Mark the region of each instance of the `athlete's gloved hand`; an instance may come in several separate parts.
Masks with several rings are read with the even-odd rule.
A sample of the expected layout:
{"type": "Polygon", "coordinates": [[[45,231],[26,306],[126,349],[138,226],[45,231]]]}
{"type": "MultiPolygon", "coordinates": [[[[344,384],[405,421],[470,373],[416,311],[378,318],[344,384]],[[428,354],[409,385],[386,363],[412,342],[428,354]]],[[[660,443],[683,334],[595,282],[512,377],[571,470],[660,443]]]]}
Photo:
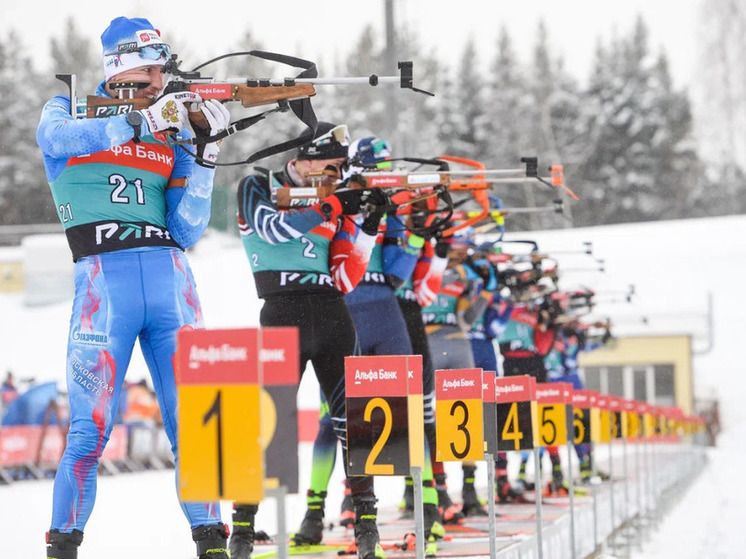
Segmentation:
{"type": "Polygon", "coordinates": [[[479,262],[480,266],[477,266],[477,271],[484,283],[485,289],[489,291],[495,291],[498,285],[496,273],[494,266],[492,263],[485,261],[483,262],[479,262]]]}
{"type": "Polygon", "coordinates": [[[360,213],[360,209],[367,197],[367,191],[359,189],[342,189],[344,190],[339,190],[332,195],[337,198],[341,206],[343,215],[355,215],[360,213]]]}
{"type": "Polygon", "coordinates": [[[379,188],[370,189],[367,199],[365,201],[365,206],[370,209],[362,224],[361,229],[366,233],[370,235],[376,235],[381,221],[386,212],[386,207],[389,203],[388,196],[379,188]]]}
{"type": "Polygon", "coordinates": [[[453,240],[452,236],[446,237],[442,237],[442,231],[438,231],[435,237],[436,241],[434,251],[436,256],[440,258],[446,258],[450,249],[453,240]]]}
{"type": "Polygon", "coordinates": [[[177,132],[181,131],[186,125],[188,120],[188,110],[184,103],[193,102],[201,102],[201,97],[197,94],[190,92],[177,92],[164,95],[157,99],[151,106],[146,109],[139,110],[143,117],[143,123],[149,134],[168,131],[177,132]]]}
{"type": "MultiPolygon", "coordinates": [[[[195,135],[198,141],[208,137],[213,136],[226,129],[230,124],[230,113],[224,104],[214,99],[209,99],[200,105],[200,110],[210,126],[206,129],[198,126],[194,126],[195,135]]],[[[197,155],[200,159],[196,160],[197,164],[210,168],[214,168],[219,153],[222,140],[206,143],[197,143],[197,155]]]]}

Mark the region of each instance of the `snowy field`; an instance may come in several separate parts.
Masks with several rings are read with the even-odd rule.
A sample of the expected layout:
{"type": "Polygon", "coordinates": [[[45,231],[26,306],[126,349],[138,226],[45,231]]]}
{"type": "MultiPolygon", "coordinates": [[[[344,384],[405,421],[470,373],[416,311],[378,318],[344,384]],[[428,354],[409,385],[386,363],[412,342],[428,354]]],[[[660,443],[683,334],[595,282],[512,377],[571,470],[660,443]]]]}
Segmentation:
{"type": "MultiPolygon", "coordinates": [[[[746,430],[742,427],[746,410],[746,373],[739,349],[746,321],[746,302],[739,294],[746,272],[746,215],[726,218],[690,220],[506,235],[510,238],[536,238],[542,251],[578,250],[586,240],[593,243],[595,257],[605,259],[605,272],[567,272],[560,281],[563,289],[583,285],[599,290],[625,291],[633,283],[637,293],[632,304],[599,305],[598,316],[618,318],[614,334],[694,334],[694,350],[705,349],[707,297],[712,292],[714,345],[708,353],[695,356],[695,392],[698,397],[719,397],[724,431],[704,473],[637,556],[675,559],[744,557],[746,533],[740,526],[746,498],[746,484],[739,478],[746,458],[746,430]],[[642,324],[641,316],[649,316],[648,324],[642,324]]],[[[173,472],[153,472],[100,478],[96,505],[79,554],[80,559],[140,557],[188,558],[193,554],[188,528],[175,499],[173,472]]],[[[17,378],[35,377],[37,381],[64,380],[65,344],[71,301],[35,308],[24,307],[21,294],[0,294],[0,337],[3,341],[0,357],[0,373],[11,368],[17,378]]],[[[213,234],[201,241],[190,256],[208,328],[257,326],[260,303],[256,298],[248,264],[238,240],[213,234]]],[[[51,516],[51,481],[17,483],[0,489],[0,558],[43,558],[43,536],[51,516]]],[[[377,482],[383,506],[393,506],[401,496],[401,480],[383,479],[377,482]]],[[[299,407],[312,409],[318,403],[318,391],[311,375],[305,377],[299,392],[299,407]]],[[[290,500],[288,527],[294,530],[304,513],[303,499],[294,495],[290,500]]],[[[563,255],[560,269],[586,268],[594,264],[589,256],[563,255]]],[[[149,376],[137,348],[127,378],[133,382],[149,376]]],[[[273,530],[274,505],[271,498],[260,512],[259,527],[273,530]]],[[[340,500],[341,486],[338,474],[330,487],[329,507],[333,512],[340,500]]],[[[454,470],[451,487],[460,488],[460,475],[454,470]]],[[[302,463],[308,464],[308,445],[301,447],[302,463]]],[[[301,468],[301,486],[305,486],[308,473],[301,468]]]]}

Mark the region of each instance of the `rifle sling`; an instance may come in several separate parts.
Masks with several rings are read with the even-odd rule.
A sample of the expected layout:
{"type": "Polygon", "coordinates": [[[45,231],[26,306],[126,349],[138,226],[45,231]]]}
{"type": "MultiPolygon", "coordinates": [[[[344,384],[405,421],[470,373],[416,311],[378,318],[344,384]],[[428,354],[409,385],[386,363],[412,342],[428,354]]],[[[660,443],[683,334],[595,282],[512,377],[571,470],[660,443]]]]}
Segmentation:
{"type": "MultiPolygon", "coordinates": [[[[281,101],[276,108],[232,123],[229,129],[211,137],[195,142],[216,141],[225,137],[237,131],[242,130],[262,120],[270,113],[286,111],[288,107],[307,128],[296,138],[275,144],[251,154],[246,160],[226,163],[212,163],[218,166],[225,166],[249,164],[273,155],[298,147],[311,141],[315,134],[318,122],[309,98],[302,98],[289,101],[281,101]]],[[[314,62],[291,56],[265,51],[252,50],[226,54],[212,59],[194,68],[192,73],[209,64],[228,57],[237,56],[251,56],[303,69],[295,78],[318,78],[317,68],[314,62]]]]}
{"type": "MultiPolygon", "coordinates": [[[[315,134],[318,121],[309,98],[302,98],[287,102],[291,110],[307,128],[296,138],[270,146],[256,152],[247,158],[245,163],[250,164],[266,157],[298,147],[311,141],[315,134]]],[[[290,56],[263,51],[249,51],[251,55],[271,61],[280,63],[303,69],[295,78],[316,78],[318,75],[316,66],[313,62],[290,56]]]]}

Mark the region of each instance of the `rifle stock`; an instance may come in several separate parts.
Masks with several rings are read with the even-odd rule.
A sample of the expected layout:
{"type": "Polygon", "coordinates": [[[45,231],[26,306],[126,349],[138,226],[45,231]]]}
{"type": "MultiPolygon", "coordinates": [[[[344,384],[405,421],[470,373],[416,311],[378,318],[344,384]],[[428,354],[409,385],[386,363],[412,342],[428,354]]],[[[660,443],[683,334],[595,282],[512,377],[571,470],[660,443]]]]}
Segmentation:
{"type": "Polygon", "coordinates": [[[309,206],[334,193],[337,185],[327,185],[329,186],[311,187],[280,187],[272,190],[273,200],[279,209],[286,209],[309,206]]]}
{"type": "MultiPolygon", "coordinates": [[[[240,101],[243,107],[250,108],[314,96],[316,91],[312,84],[303,83],[291,85],[254,85],[222,83],[190,83],[186,81],[179,80],[171,83],[172,87],[166,89],[166,92],[179,91],[190,91],[200,95],[203,100],[210,99],[216,99],[224,102],[231,101],[240,101]]],[[[126,99],[110,98],[88,95],[86,105],[86,118],[109,117],[147,108],[154,102],[150,100],[138,98],[126,99]]],[[[202,128],[207,128],[208,124],[202,113],[197,110],[190,110],[190,122],[202,128]]]]}

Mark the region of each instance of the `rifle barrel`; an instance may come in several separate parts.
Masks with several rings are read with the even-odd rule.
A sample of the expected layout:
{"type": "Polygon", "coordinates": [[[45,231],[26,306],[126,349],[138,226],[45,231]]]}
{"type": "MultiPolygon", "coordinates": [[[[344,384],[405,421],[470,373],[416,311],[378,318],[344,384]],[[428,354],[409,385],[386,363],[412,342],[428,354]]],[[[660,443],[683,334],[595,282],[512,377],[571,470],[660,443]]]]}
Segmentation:
{"type": "Polygon", "coordinates": [[[288,81],[298,83],[309,83],[315,85],[355,84],[366,84],[374,86],[383,83],[392,83],[401,84],[401,76],[380,76],[372,75],[367,77],[362,76],[358,77],[339,77],[317,78],[289,78],[280,84],[284,84],[288,81]]]}
{"type": "Polygon", "coordinates": [[[557,206],[539,206],[537,207],[528,207],[510,208],[506,208],[498,210],[499,212],[507,214],[527,214],[534,213],[553,212],[557,212],[557,206]]]}
{"type": "MultiPolygon", "coordinates": [[[[206,83],[220,83],[234,85],[245,85],[249,82],[253,83],[258,82],[257,87],[278,86],[289,86],[300,83],[306,83],[316,85],[355,84],[363,84],[376,85],[371,81],[376,81],[372,75],[368,77],[341,77],[319,78],[286,78],[264,79],[256,79],[244,77],[216,78],[212,77],[184,78],[175,77],[172,81],[182,81],[193,84],[206,83]]],[[[377,83],[399,83],[401,78],[397,76],[377,76],[377,83]]]]}
{"type": "Polygon", "coordinates": [[[492,170],[486,169],[462,170],[455,170],[443,171],[452,175],[462,175],[466,176],[479,175],[497,175],[521,173],[525,174],[525,169],[519,168],[515,169],[496,169],[492,170]]]}

